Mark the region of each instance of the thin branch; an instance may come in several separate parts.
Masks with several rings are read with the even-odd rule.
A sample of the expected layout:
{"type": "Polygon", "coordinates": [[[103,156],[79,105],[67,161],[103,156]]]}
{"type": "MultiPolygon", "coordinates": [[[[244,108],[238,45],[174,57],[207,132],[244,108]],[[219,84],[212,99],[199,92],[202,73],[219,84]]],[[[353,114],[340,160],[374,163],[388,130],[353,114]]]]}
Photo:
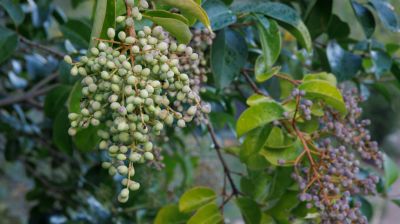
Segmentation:
{"type": "Polygon", "coordinates": [[[207,128],[214,145],[214,148],[217,153],[217,154],[222,166],[223,166],[224,174],[225,174],[232,189],[232,193],[235,197],[236,196],[241,193],[240,192],[234,182],[230,171],[226,162],[222,155],[221,151],[221,147],[219,143],[218,142],[215,132],[211,124],[207,118],[207,128]]]}
{"type": "MultiPolygon", "coordinates": [[[[133,25],[128,27],[127,29],[129,36],[136,37],[136,34],[134,24],[133,25]]],[[[126,10],[127,14],[127,17],[130,17],[132,13],[132,7],[128,5],[127,1],[125,1],[126,10]]]]}
{"type": "Polygon", "coordinates": [[[242,74],[245,78],[247,82],[253,90],[256,93],[260,95],[267,96],[268,98],[268,94],[267,94],[260,90],[257,86],[252,80],[248,74],[248,70],[244,69],[242,70],[242,74]]]}
{"type": "Polygon", "coordinates": [[[65,55],[62,53],[52,49],[43,45],[32,41],[20,35],[19,38],[20,41],[25,44],[32,47],[49,53],[60,59],[63,59],[65,55]]]}
{"type": "Polygon", "coordinates": [[[58,73],[54,73],[39,82],[29,90],[29,91],[19,95],[12,95],[0,100],[0,107],[6,106],[17,103],[25,101],[29,102],[29,100],[34,98],[45,94],[58,85],[56,84],[55,84],[44,87],[47,84],[58,77],[58,73]]]}

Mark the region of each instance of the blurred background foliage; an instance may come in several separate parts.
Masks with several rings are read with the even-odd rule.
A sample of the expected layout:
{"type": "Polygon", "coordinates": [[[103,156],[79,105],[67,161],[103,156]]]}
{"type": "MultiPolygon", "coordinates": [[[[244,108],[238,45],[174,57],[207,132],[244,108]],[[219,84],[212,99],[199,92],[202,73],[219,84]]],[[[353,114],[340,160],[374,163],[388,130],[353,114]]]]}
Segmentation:
{"type": "MultiPolygon", "coordinates": [[[[142,166],[138,171],[143,187],[131,197],[131,201],[124,206],[116,202],[117,183],[100,167],[101,155],[94,150],[77,149],[72,141],[66,134],[68,124],[64,118],[67,112],[64,106],[75,80],[70,77],[68,66],[60,60],[63,54],[84,53],[90,40],[91,18],[95,0],[25,0],[0,0],[0,106],[0,223],[151,223],[159,208],[178,199],[185,190],[194,185],[206,185],[218,190],[222,187],[223,174],[205,130],[191,126],[184,132],[171,132],[161,140],[166,168],[162,172],[142,166]],[[39,47],[51,48],[53,53],[39,47]]],[[[382,149],[398,161],[400,157],[400,67],[399,34],[388,32],[386,27],[376,18],[377,25],[370,41],[366,42],[365,33],[352,10],[350,1],[334,0],[333,14],[337,15],[335,24],[322,31],[329,33],[315,42],[335,39],[345,50],[351,42],[358,48],[358,53],[368,51],[367,46],[372,47],[378,55],[375,59],[362,57],[362,68],[356,77],[344,77],[357,84],[366,100],[364,104],[364,116],[372,120],[372,135],[381,143],[382,149]],[[396,61],[385,61],[389,53],[396,61]]],[[[215,112],[211,114],[211,119],[226,147],[238,145],[233,130],[236,115],[243,109],[243,100],[235,89],[225,89],[223,94],[214,95],[212,90],[203,96],[205,100],[212,101],[215,112]]],[[[278,63],[287,71],[300,77],[305,73],[308,67],[318,70],[330,70],[325,54],[326,45],[315,49],[316,60],[309,59],[304,51],[298,49],[292,36],[286,32],[284,39],[284,47],[278,63]]],[[[376,208],[374,223],[397,223],[391,217],[399,216],[389,202],[372,199],[376,208]]],[[[241,223],[237,208],[229,204],[225,210],[225,216],[233,223],[241,223]]],[[[283,0],[281,2],[303,12],[302,6],[312,1],[304,0],[299,1],[283,0]]],[[[227,153],[226,157],[230,165],[239,171],[244,169],[238,160],[227,153]]],[[[237,77],[234,82],[247,96],[251,90],[237,77]]],[[[253,48],[257,47],[252,28],[248,27],[245,37],[255,42],[253,48]]],[[[277,80],[270,80],[265,86],[273,95],[277,80]]],[[[391,4],[400,12],[400,0],[390,0],[391,4]]],[[[313,25],[312,21],[307,23],[311,31],[322,27],[313,25]]],[[[321,15],[316,15],[317,20],[323,20],[321,15]]],[[[399,194],[394,186],[394,195],[399,194]]]]}

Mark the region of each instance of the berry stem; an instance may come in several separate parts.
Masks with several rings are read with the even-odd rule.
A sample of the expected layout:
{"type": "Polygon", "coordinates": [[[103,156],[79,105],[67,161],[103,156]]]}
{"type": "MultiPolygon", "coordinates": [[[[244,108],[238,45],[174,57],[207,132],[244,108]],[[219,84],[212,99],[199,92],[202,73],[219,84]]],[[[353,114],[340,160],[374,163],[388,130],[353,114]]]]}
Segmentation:
{"type": "MultiPolygon", "coordinates": [[[[133,26],[128,26],[127,29],[127,33],[130,35],[128,36],[136,37],[136,34],[134,24],[131,25],[133,26]]],[[[132,7],[128,5],[130,4],[127,3],[127,0],[125,0],[125,4],[126,8],[127,17],[131,17],[132,11],[132,7]]]]}

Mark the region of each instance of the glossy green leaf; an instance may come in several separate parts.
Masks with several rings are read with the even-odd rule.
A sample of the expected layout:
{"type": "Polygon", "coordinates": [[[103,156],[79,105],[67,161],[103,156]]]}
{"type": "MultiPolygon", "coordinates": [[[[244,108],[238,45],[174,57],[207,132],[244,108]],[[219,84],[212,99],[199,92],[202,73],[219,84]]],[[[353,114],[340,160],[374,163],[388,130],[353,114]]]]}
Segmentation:
{"type": "Polygon", "coordinates": [[[306,93],[306,97],[309,98],[313,99],[314,98],[321,99],[327,104],[331,106],[339,112],[343,114],[347,113],[346,107],[341,94],[339,90],[328,82],[323,80],[310,80],[312,81],[303,82],[299,87],[300,90],[304,90],[306,93]]]}
{"type": "Polygon", "coordinates": [[[208,203],[210,204],[205,205],[198,210],[189,220],[186,224],[222,224],[223,222],[223,217],[220,212],[218,207],[217,204],[213,203],[208,203]]]}
{"type": "Polygon", "coordinates": [[[335,76],[333,74],[324,72],[322,72],[318,73],[306,74],[303,78],[303,80],[304,82],[314,80],[322,80],[326,81],[333,86],[337,87],[337,80],[335,76]]]}
{"type": "Polygon", "coordinates": [[[256,201],[259,201],[264,199],[269,189],[267,188],[266,187],[271,180],[270,176],[264,172],[265,166],[264,169],[261,169],[256,171],[250,170],[249,173],[248,177],[242,177],[240,181],[240,186],[241,192],[245,194],[246,196],[250,197],[256,201]]]}
{"type": "Polygon", "coordinates": [[[400,32],[400,23],[399,18],[394,9],[395,9],[388,1],[378,0],[369,0],[369,2],[375,9],[378,15],[384,26],[388,29],[393,32],[400,32]]]}
{"type": "Polygon", "coordinates": [[[96,43],[95,39],[93,38],[97,38],[108,39],[107,34],[107,29],[111,27],[115,28],[116,8],[116,1],[114,0],[97,0],[96,3],[94,16],[94,20],[91,33],[90,47],[93,47],[96,43]]]}
{"type": "Polygon", "coordinates": [[[232,24],[236,22],[237,19],[235,14],[220,0],[207,0],[203,5],[203,7],[206,11],[209,17],[211,24],[211,26],[214,31],[217,30],[221,29],[232,24]]]}
{"type": "Polygon", "coordinates": [[[173,13],[165,12],[163,14],[159,13],[155,15],[149,15],[145,14],[144,17],[145,18],[161,26],[166,30],[181,43],[185,44],[189,43],[192,37],[192,33],[191,33],[188,25],[180,19],[175,18],[179,15],[173,13]]]}
{"type": "Polygon", "coordinates": [[[286,134],[285,134],[281,128],[277,127],[273,127],[273,128],[266,141],[264,147],[268,149],[285,149],[290,147],[294,144],[296,140],[295,138],[291,138],[286,134]]]}
{"type": "Polygon", "coordinates": [[[398,206],[400,207],[400,199],[393,199],[392,202],[398,206]]]}
{"type": "Polygon", "coordinates": [[[178,1],[174,0],[157,0],[160,2],[167,5],[177,8],[185,15],[189,15],[194,17],[201,21],[209,30],[211,30],[211,26],[210,21],[207,14],[203,8],[193,0],[182,0],[178,1]]]}
{"type": "Polygon", "coordinates": [[[240,116],[237,122],[236,129],[237,134],[239,137],[248,132],[258,127],[262,126],[271,122],[282,118],[284,110],[282,106],[275,102],[263,102],[265,103],[260,103],[245,110],[240,116]]]}
{"type": "Polygon", "coordinates": [[[372,204],[366,199],[363,197],[358,197],[358,198],[361,202],[361,207],[360,209],[362,213],[370,222],[373,217],[373,213],[374,213],[372,204]]]}
{"type": "Polygon", "coordinates": [[[74,85],[72,89],[68,98],[67,103],[68,109],[70,113],[75,112],[73,113],[78,113],[81,111],[80,107],[80,103],[83,95],[82,94],[82,86],[80,82],[78,80],[74,85]]]}
{"type": "Polygon", "coordinates": [[[46,116],[54,119],[58,113],[59,112],[60,108],[63,108],[68,98],[69,94],[71,90],[71,86],[67,85],[59,85],[48,93],[45,98],[44,107],[44,111],[46,116]]]}
{"type": "Polygon", "coordinates": [[[16,26],[17,26],[21,25],[24,20],[25,16],[25,15],[19,3],[14,2],[16,1],[8,0],[0,0],[0,6],[5,9],[5,10],[11,18],[16,26]]]}
{"type": "Polygon", "coordinates": [[[186,223],[190,216],[190,214],[182,213],[179,210],[178,205],[170,204],[172,205],[167,205],[160,209],[155,219],[154,224],[181,224],[186,223]]]}
{"type": "Polygon", "coordinates": [[[214,77],[215,85],[219,88],[224,88],[230,85],[230,84],[236,76],[238,76],[246,62],[248,52],[246,42],[242,35],[232,30],[228,29],[223,29],[217,33],[217,36],[214,41],[211,50],[211,66],[214,77]]]}
{"type": "Polygon", "coordinates": [[[361,64],[362,60],[361,56],[356,55],[349,52],[345,50],[339,45],[335,42],[329,42],[327,49],[327,55],[331,71],[337,78],[339,81],[348,80],[354,77],[361,68],[361,64]]]}
{"type": "Polygon", "coordinates": [[[389,156],[385,154],[384,157],[384,173],[385,185],[386,189],[388,189],[395,183],[399,176],[399,169],[397,165],[389,156]]]}
{"type": "Polygon", "coordinates": [[[172,13],[168,11],[164,10],[151,10],[147,11],[143,14],[149,17],[155,17],[170,18],[182,21],[183,22],[186,24],[189,24],[188,19],[183,16],[179,14],[175,13],[172,13]]]}
{"type": "Polygon", "coordinates": [[[305,21],[305,23],[309,31],[311,36],[313,39],[317,37],[328,29],[329,24],[332,14],[333,0],[315,0],[313,4],[309,4],[309,7],[307,11],[307,15],[305,21]]]}
{"type": "Polygon", "coordinates": [[[370,38],[374,32],[375,31],[375,27],[376,25],[374,17],[372,13],[368,8],[357,2],[353,0],[351,2],[353,10],[355,14],[357,19],[361,25],[365,34],[367,38],[370,38]]]}
{"type": "Polygon", "coordinates": [[[213,201],[216,199],[216,195],[214,191],[212,189],[205,187],[196,187],[187,191],[183,194],[179,200],[179,210],[182,212],[190,212],[199,209],[200,207],[213,201]]]}
{"type": "Polygon", "coordinates": [[[264,56],[265,55],[259,55],[257,59],[256,58],[255,66],[254,70],[255,70],[256,81],[259,82],[263,82],[268,80],[271,78],[280,71],[281,67],[278,66],[274,67],[271,68],[271,67],[267,65],[268,63],[264,56]]]}
{"type": "Polygon", "coordinates": [[[271,125],[265,125],[264,127],[253,130],[248,133],[245,138],[242,144],[240,154],[239,156],[241,161],[246,164],[249,169],[254,170],[264,169],[267,165],[266,159],[259,155],[260,150],[262,150],[266,140],[270,133],[272,129],[271,125]]]}
{"type": "Polygon", "coordinates": [[[290,147],[284,148],[273,149],[265,147],[258,153],[263,156],[264,156],[265,159],[272,164],[276,166],[293,166],[293,163],[287,163],[285,162],[292,161],[293,161],[299,156],[303,149],[299,140],[296,140],[290,147]],[[282,164],[279,162],[282,161],[286,163],[282,164]]]}
{"type": "Polygon", "coordinates": [[[240,210],[243,218],[245,221],[245,223],[253,224],[257,224],[260,223],[261,219],[261,212],[260,207],[256,202],[249,198],[241,197],[236,200],[236,203],[240,210]]]}
{"type": "Polygon", "coordinates": [[[264,60],[268,69],[275,63],[279,56],[281,49],[281,34],[279,30],[278,24],[273,20],[269,20],[260,16],[257,16],[259,22],[257,23],[257,27],[262,48],[263,52],[264,60]],[[260,20],[267,20],[261,24],[260,20]],[[268,23],[268,27],[266,27],[267,22],[268,23]]]}
{"type": "Polygon", "coordinates": [[[97,133],[100,128],[101,127],[95,127],[91,125],[87,128],[85,128],[79,129],[73,139],[74,142],[77,148],[82,152],[89,152],[96,148],[100,141],[101,140],[97,133]]]}
{"type": "Polygon", "coordinates": [[[0,27],[0,50],[1,48],[0,55],[0,63],[2,63],[6,60],[13,54],[16,49],[18,45],[18,38],[17,34],[13,31],[1,26],[0,27]]]}
{"type": "Polygon", "coordinates": [[[345,40],[349,36],[351,31],[350,28],[349,24],[348,24],[342,20],[336,15],[332,15],[329,26],[328,27],[327,33],[330,39],[343,40],[345,40]]]}
{"type": "Polygon", "coordinates": [[[375,72],[375,74],[378,79],[383,75],[389,72],[390,72],[392,65],[392,59],[390,55],[385,52],[381,50],[373,50],[370,52],[373,65],[373,69],[375,72]]]}
{"type": "Polygon", "coordinates": [[[72,43],[82,48],[87,48],[90,41],[90,35],[91,37],[90,28],[91,27],[90,23],[83,20],[79,20],[69,19],[68,22],[60,26],[60,30],[61,30],[65,38],[69,39],[72,43]]]}
{"type": "Polygon", "coordinates": [[[279,221],[278,223],[289,223],[290,213],[299,203],[298,196],[298,192],[295,192],[292,191],[285,193],[276,205],[271,209],[266,212],[275,218],[275,219],[279,221]]]}
{"type": "Polygon", "coordinates": [[[300,17],[295,10],[286,5],[280,3],[272,2],[260,2],[256,3],[244,1],[240,1],[232,6],[233,11],[240,13],[256,13],[263,14],[271,18],[276,20],[279,24],[293,34],[297,39],[303,47],[310,51],[312,48],[312,43],[309,32],[307,28],[304,24],[300,17]]]}
{"type": "Polygon", "coordinates": [[[253,106],[260,103],[265,102],[269,102],[274,100],[270,97],[264,96],[265,95],[261,95],[254,93],[256,94],[254,94],[247,98],[246,102],[248,106],[253,106]]]}
{"type": "Polygon", "coordinates": [[[66,153],[71,153],[72,151],[72,142],[71,138],[68,133],[68,130],[70,126],[70,123],[68,117],[68,110],[64,107],[63,106],[58,108],[58,112],[55,117],[53,124],[53,130],[52,135],[53,133],[52,139],[57,148],[66,153]]]}

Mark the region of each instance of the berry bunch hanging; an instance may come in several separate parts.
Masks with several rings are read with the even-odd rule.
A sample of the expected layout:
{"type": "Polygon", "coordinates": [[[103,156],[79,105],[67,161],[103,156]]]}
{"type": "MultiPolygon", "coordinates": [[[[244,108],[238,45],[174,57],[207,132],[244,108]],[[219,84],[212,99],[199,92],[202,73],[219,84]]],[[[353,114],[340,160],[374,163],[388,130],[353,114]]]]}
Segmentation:
{"type": "MultiPolygon", "coordinates": [[[[116,21],[126,27],[127,33],[123,30],[118,32],[113,28],[108,29],[107,34],[109,39],[105,40],[100,39],[96,47],[91,48],[87,56],[82,56],[78,63],[73,63],[69,55],[64,59],[72,65],[71,74],[82,76],[82,93],[84,97],[81,103],[81,111],[77,113],[70,113],[69,118],[71,122],[70,135],[74,136],[79,128],[85,128],[90,125],[97,126],[106,126],[97,132],[101,140],[98,147],[107,152],[109,160],[102,163],[103,168],[107,168],[111,176],[118,174],[125,177],[122,181],[123,188],[118,197],[119,202],[126,202],[129,198],[129,191],[139,190],[140,184],[132,179],[135,174],[135,164],[155,160],[153,139],[163,131],[165,125],[183,128],[194,119],[196,114],[210,112],[210,105],[202,104],[197,91],[192,91],[192,74],[183,73],[182,62],[188,63],[199,59],[199,55],[190,47],[183,44],[179,44],[159,26],[149,27],[145,26],[136,34],[132,32],[135,20],[140,20],[142,16],[140,10],[147,8],[148,2],[141,0],[138,7],[133,7],[130,15],[117,17],[116,21]]],[[[129,6],[133,6],[133,1],[126,1],[129,6]]]]}
{"type": "MultiPolygon", "coordinates": [[[[306,151],[310,153],[309,159],[306,163],[295,162],[295,171],[291,177],[298,183],[301,192],[299,196],[300,201],[306,202],[307,209],[315,208],[319,211],[322,223],[326,224],[341,223],[367,223],[367,218],[361,213],[361,203],[355,199],[357,195],[365,195],[376,194],[376,184],[380,181],[377,176],[369,174],[363,176],[361,163],[365,162],[380,168],[383,160],[381,152],[379,152],[377,142],[372,141],[367,127],[371,122],[368,120],[360,120],[362,110],[358,105],[361,99],[358,95],[356,90],[344,91],[343,96],[348,113],[345,117],[339,116],[341,115],[331,108],[326,108],[324,114],[320,119],[320,131],[312,136],[316,144],[308,143],[306,151]]],[[[299,106],[305,119],[310,115],[308,108],[313,104],[305,100],[299,100],[299,106]]],[[[300,98],[306,94],[295,90],[293,95],[300,98]]]]}

